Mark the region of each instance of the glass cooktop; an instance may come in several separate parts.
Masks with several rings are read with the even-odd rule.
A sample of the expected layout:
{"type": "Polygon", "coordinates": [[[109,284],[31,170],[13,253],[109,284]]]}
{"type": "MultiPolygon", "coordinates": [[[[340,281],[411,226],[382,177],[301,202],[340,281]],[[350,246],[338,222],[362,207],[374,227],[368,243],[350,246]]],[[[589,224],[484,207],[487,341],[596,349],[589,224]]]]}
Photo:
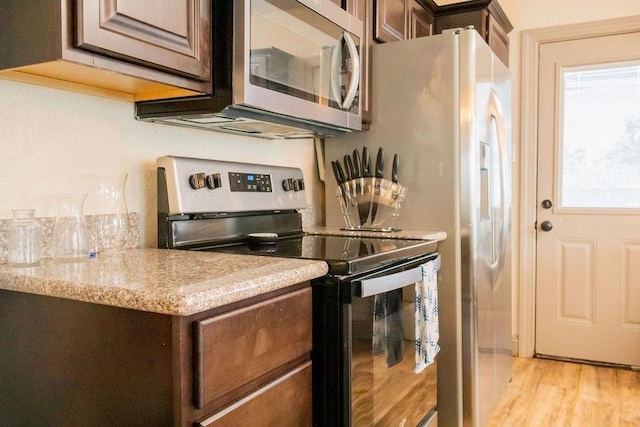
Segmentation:
{"type": "Polygon", "coordinates": [[[304,259],[321,260],[327,262],[329,266],[329,274],[355,274],[373,269],[381,266],[404,261],[437,251],[435,240],[417,240],[355,237],[328,235],[304,235],[279,239],[273,243],[253,244],[245,243],[236,245],[211,248],[206,250],[247,255],[256,255],[304,259]]]}

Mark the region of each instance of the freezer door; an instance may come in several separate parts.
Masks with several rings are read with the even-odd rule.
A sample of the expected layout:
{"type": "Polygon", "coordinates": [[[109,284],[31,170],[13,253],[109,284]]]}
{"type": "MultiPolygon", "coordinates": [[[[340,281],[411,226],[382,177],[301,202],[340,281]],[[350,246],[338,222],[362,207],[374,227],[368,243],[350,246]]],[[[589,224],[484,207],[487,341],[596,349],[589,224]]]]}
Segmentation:
{"type": "Polygon", "coordinates": [[[478,426],[485,425],[511,376],[511,286],[510,253],[511,174],[510,139],[510,97],[508,72],[495,57],[486,44],[471,34],[461,33],[461,52],[470,51],[467,62],[461,54],[461,77],[468,77],[469,90],[461,92],[470,95],[469,103],[475,108],[471,125],[461,133],[468,133],[461,141],[463,153],[468,153],[461,163],[462,179],[462,202],[461,227],[470,224],[468,249],[463,247],[463,271],[462,284],[463,306],[463,374],[464,426],[478,426]],[[465,264],[469,268],[465,274],[465,264]]]}

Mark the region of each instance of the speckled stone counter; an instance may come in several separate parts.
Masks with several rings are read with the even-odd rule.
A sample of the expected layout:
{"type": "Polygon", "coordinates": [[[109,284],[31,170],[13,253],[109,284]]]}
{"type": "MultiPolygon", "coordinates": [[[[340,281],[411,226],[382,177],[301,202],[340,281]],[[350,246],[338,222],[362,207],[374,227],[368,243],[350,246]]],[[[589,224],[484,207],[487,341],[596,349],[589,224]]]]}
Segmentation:
{"type": "Polygon", "coordinates": [[[305,232],[312,234],[324,234],[346,236],[384,238],[403,239],[426,240],[434,240],[439,242],[447,239],[447,233],[443,231],[402,230],[396,230],[388,232],[384,232],[357,230],[350,231],[342,229],[338,227],[311,227],[305,228],[305,232]]]}
{"type": "Polygon", "coordinates": [[[326,263],[318,261],[173,250],[153,249],[130,249],[122,254],[70,263],[45,260],[37,267],[14,267],[0,263],[0,289],[65,298],[106,305],[172,315],[190,315],[279,289],[324,275],[329,271],[326,263]]]}

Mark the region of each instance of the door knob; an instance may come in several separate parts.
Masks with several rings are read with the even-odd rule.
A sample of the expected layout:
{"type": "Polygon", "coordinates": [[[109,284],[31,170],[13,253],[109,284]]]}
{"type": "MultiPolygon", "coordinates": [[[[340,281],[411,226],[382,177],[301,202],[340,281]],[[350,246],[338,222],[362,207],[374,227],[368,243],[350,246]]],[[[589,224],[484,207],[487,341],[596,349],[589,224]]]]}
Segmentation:
{"type": "Polygon", "coordinates": [[[544,231],[547,232],[552,230],[553,228],[553,224],[549,221],[544,221],[540,224],[540,228],[544,231]]]}
{"type": "Polygon", "coordinates": [[[550,209],[553,205],[553,204],[550,200],[546,199],[541,204],[541,206],[545,209],[550,209]]]}

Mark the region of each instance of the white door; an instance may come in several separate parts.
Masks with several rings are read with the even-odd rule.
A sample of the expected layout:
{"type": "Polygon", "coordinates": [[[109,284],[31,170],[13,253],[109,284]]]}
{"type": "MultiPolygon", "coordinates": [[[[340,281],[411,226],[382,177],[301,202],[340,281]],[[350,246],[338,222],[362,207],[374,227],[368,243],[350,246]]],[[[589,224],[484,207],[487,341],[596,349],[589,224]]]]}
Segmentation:
{"type": "Polygon", "coordinates": [[[535,353],[555,357],[640,366],[640,32],[552,43],[540,45],[538,132],[536,334],[535,353]]]}

